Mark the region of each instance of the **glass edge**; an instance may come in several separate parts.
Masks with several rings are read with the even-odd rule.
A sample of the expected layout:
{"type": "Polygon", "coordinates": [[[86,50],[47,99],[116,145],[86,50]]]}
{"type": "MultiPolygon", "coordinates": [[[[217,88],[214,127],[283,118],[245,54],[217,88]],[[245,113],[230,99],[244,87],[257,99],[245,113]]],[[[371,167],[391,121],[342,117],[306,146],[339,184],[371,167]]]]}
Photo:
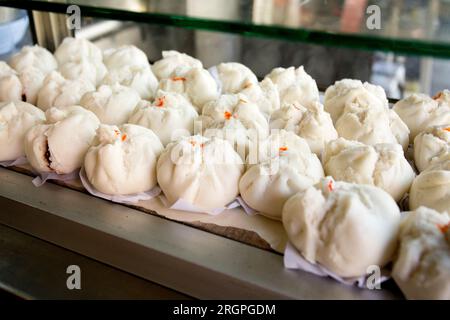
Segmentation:
{"type": "MultiPolygon", "coordinates": [[[[276,39],[335,47],[342,47],[372,51],[380,51],[400,53],[405,55],[428,56],[446,58],[450,58],[450,44],[440,43],[421,40],[413,40],[402,38],[390,38],[373,35],[337,33],[300,28],[296,29],[273,25],[255,25],[250,23],[233,21],[211,20],[180,15],[144,12],[136,12],[110,8],[106,8],[83,5],[78,5],[85,16],[89,16],[117,20],[123,20],[158,25],[177,27],[188,29],[202,30],[238,34],[245,36],[276,39]]],[[[12,0],[0,0],[0,6],[11,7],[19,9],[42,11],[65,14],[68,6],[73,3],[63,3],[42,1],[12,0]]]]}

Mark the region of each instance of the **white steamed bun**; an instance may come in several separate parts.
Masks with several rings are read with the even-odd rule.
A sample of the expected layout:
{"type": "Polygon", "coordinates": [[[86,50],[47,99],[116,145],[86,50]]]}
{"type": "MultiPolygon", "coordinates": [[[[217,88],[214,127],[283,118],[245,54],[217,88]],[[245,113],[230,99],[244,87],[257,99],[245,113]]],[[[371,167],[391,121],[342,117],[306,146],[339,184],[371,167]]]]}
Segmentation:
{"type": "Polygon", "coordinates": [[[160,139],[164,146],[182,136],[191,136],[194,131],[194,122],[198,115],[197,111],[193,106],[183,95],[170,92],[165,92],[161,90],[157,92],[155,100],[153,103],[143,100],[140,101],[137,107],[130,117],[128,123],[144,126],[152,130],[160,139]]]}
{"type": "Polygon", "coordinates": [[[203,105],[209,101],[216,99],[219,95],[217,84],[209,72],[203,68],[195,67],[187,70],[183,69],[184,71],[176,72],[174,76],[160,81],[159,85],[159,89],[168,92],[173,92],[185,95],[196,108],[198,112],[201,112],[203,105]]]}
{"type": "Polygon", "coordinates": [[[400,117],[410,130],[410,142],[413,142],[415,137],[421,132],[424,131],[433,126],[450,124],[450,105],[444,100],[435,100],[424,94],[413,94],[399,101],[394,105],[393,109],[400,117]]]}
{"type": "Polygon", "coordinates": [[[320,156],[323,149],[326,143],[337,138],[338,135],[329,114],[325,112],[323,106],[318,102],[312,102],[307,107],[297,104],[293,104],[285,105],[271,115],[270,122],[270,129],[284,129],[295,133],[306,140],[312,152],[313,152],[320,156]]]}
{"type": "Polygon", "coordinates": [[[162,51],[162,56],[163,58],[155,62],[152,66],[152,70],[156,77],[161,80],[172,77],[176,75],[175,71],[181,68],[185,69],[192,68],[203,68],[201,61],[194,58],[184,53],[173,50],[168,51],[162,51]]]}
{"type": "Polygon", "coordinates": [[[130,124],[126,124],[120,127],[105,125],[100,125],[97,131],[97,135],[92,145],[87,152],[84,162],[84,168],[89,182],[99,191],[107,194],[116,195],[128,195],[147,191],[156,186],[156,165],[158,157],[163,150],[163,146],[157,136],[150,130],[140,126],[130,124]]]}
{"type": "Polygon", "coordinates": [[[111,125],[120,125],[126,123],[136,108],[140,100],[139,94],[131,88],[119,85],[119,84],[110,85],[102,85],[95,91],[88,92],[83,95],[80,101],[80,105],[96,114],[101,123],[111,125]]]}
{"type": "Polygon", "coordinates": [[[288,104],[300,104],[306,106],[310,103],[319,101],[319,91],[315,80],[305,71],[303,65],[295,69],[295,67],[283,68],[279,67],[272,70],[264,79],[271,79],[273,83],[277,86],[280,95],[281,105],[288,104]]]}
{"type": "Polygon", "coordinates": [[[101,63],[103,58],[101,50],[94,44],[86,39],[78,38],[66,37],[63,41],[58,47],[55,51],[54,55],[60,67],[61,66],[69,62],[79,62],[83,60],[87,60],[93,63],[101,63]]]}
{"type": "Polygon", "coordinates": [[[269,126],[267,118],[260,110],[256,104],[249,101],[247,97],[241,94],[223,95],[216,100],[210,101],[204,105],[202,115],[199,119],[201,122],[204,132],[204,136],[209,137],[215,136],[229,141],[239,154],[244,161],[251,147],[259,140],[267,137],[269,133],[269,126]]]}
{"type": "Polygon", "coordinates": [[[409,206],[410,210],[414,210],[421,206],[423,206],[442,212],[446,211],[450,214],[450,156],[447,161],[439,162],[431,166],[417,176],[413,182],[410,190],[409,199],[409,206]]]}
{"type": "Polygon", "coordinates": [[[306,260],[314,264],[318,263],[337,275],[341,277],[357,277],[365,275],[369,266],[376,265],[381,268],[391,261],[397,246],[397,237],[400,221],[400,214],[399,209],[391,196],[381,189],[370,185],[362,185],[343,182],[336,182],[328,177],[323,179],[316,185],[294,195],[283,206],[282,221],[290,241],[306,260]]]}
{"type": "Polygon", "coordinates": [[[382,87],[368,83],[368,82],[363,83],[359,80],[349,79],[343,79],[338,81],[337,81],[331,86],[326,89],[324,99],[324,106],[326,111],[329,112],[334,122],[336,122],[342,115],[346,106],[345,105],[359,103],[370,104],[372,108],[388,109],[388,101],[385,93],[382,87]]]}
{"type": "Polygon", "coordinates": [[[217,80],[220,84],[222,94],[233,94],[238,93],[246,88],[250,85],[254,85],[258,84],[258,80],[256,76],[249,68],[242,64],[234,62],[230,62],[226,63],[221,63],[215,67],[216,70],[212,72],[217,72],[217,80]]]}
{"type": "Polygon", "coordinates": [[[35,68],[41,71],[45,75],[52,71],[57,69],[57,62],[53,55],[46,49],[37,45],[32,46],[25,46],[17,53],[13,55],[9,61],[10,66],[15,69],[19,73],[29,68],[35,68]]]}
{"type": "Polygon", "coordinates": [[[408,191],[415,177],[415,174],[409,162],[405,159],[403,151],[400,145],[396,144],[377,144],[373,146],[368,145],[355,141],[350,141],[340,137],[339,139],[329,142],[325,148],[322,157],[322,161],[326,175],[330,175],[336,180],[364,184],[374,185],[386,191],[398,202],[408,191]]]}
{"type": "Polygon", "coordinates": [[[20,101],[24,100],[22,94],[23,94],[22,85],[18,76],[18,73],[13,69],[4,61],[0,61],[0,101],[20,101]]]}
{"type": "Polygon", "coordinates": [[[85,155],[95,136],[96,130],[100,123],[95,114],[79,106],[69,106],[58,108],[54,107],[47,110],[46,113],[47,120],[46,124],[39,124],[31,128],[27,133],[24,140],[24,145],[25,153],[31,166],[38,172],[43,173],[50,172],[54,172],[58,174],[67,174],[72,172],[81,167],[85,155]]]}
{"type": "Polygon", "coordinates": [[[431,209],[420,207],[414,211],[407,212],[405,217],[401,223],[399,235],[400,242],[397,257],[394,262],[392,274],[395,281],[408,299],[433,299],[450,300],[450,216],[445,213],[439,213],[431,209]]]}
{"type": "Polygon", "coordinates": [[[244,170],[244,166],[239,156],[227,141],[216,138],[210,139],[197,135],[183,138],[176,142],[170,143],[158,159],[157,168],[157,177],[159,185],[170,202],[173,203],[180,199],[184,200],[199,208],[209,210],[223,207],[235,199],[239,193],[238,184],[244,170]]]}
{"type": "Polygon", "coordinates": [[[107,72],[107,70],[103,63],[99,62],[92,62],[86,59],[78,62],[68,62],[60,66],[58,70],[66,79],[73,80],[83,79],[91,83],[95,86],[99,85],[105,76],[107,72]]]}
{"type": "Polygon", "coordinates": [[[251,83],[246,86],[240,93],[246,96],[250,101],[254,103],[259,107],[260,111],[264,113],[268,118],[272,113],[280,108],[280,100],[278,91],[276,85],[268,78],[263,80],[258,84],[251,83]]]}
{"type": "Polygon", "coordinates": [[[303,139],[291,133],[290,140],[299,139],[288,146],[284,144],[278,148],[278,152],[275,156],[255,165],[250,166],[242,177],[239,184],[239,188],[241,196],[248,205],[262,214],[273,219],[281,220],[281,216],[284,203],[293,195],[298,192],[305,189],[318,182],[324,175],[320,161],[315,154],[310,151],[304,149],[309,149],[303,139]],[[296,149],[295,145],[301,145],[301,148],[296,149]]]}
{"type": "Polygon", "coordinates": [[[76,80],[66,80],[60,73],[53,71],[45,77],[42,88],[39,91],[37,98],[37,106],[45,111],[52,107],[63,107],[77,105],[79,104],[82,96],[87,92],[95,90],[95,86],[91,83],[82,79],[76,80]]]}
{"type": "Polygon", "coordinates": [[[23,143],[24,137],[27,131],[35,125],[43,123],[45,120],[45,115],[43,111],[30,104],[19,101],[14,102],[6,102],[0,103],[0,161],[14,160],[25,155],[23,143]]]}
{"type": "Polygon", "coordinates": [[[414,162],[419,171],[423,171],[432,164],[440,161],[450,154],[450,124],[448,125],[431,127],[417,135],[414,140],[414,162]]]}

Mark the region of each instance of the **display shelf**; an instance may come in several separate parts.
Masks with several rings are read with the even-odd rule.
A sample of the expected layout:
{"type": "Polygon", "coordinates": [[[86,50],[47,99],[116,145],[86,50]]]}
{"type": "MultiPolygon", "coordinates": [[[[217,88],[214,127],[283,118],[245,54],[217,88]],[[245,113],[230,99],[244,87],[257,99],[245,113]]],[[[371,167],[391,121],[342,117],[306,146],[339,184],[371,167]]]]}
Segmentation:
{"type": "Polygon", "coordinates": [[[177,0],[168,2],[160,0],[137,0],[133,1],[89,0],[65,1],[59,0],[0,0],[0,6],[5,6],[33,10],[60,13],[66,13],[68,5],[78,5],[83,16],[87,16],[118,20],[126,20],[144,23],[238,34],[248,36],[281,39],[329,46],[348,47],[369,50],[388,51],[407,54],[443,57],[450,57],[450,18],[449,20],[450,2],[442,0],[421,1],[409,6],[403,1],[376,1],[381,13],[380,29],[370,30],[365,23],[369,15],[365,9],[373,2],[369,0],[364,7],[355,7],[354,2],[350,1],[303,0],[295,1],[262,1],[234,0],[220,3],[226,7],[221,9],[216,1],[201,1],[177,0]]]}
{"type": "Polygon", "coordinates": [[[150,214],[107,201],[73,190],[50,183],[37,188],[31,182],[32,177],[0,167],[0,207],[0,223],[138,276],[195,298],[230,299],[278,299],[282,298],[305,299],[401,299],[402,295],[393,284],[383,285],[384,289],[378,290],[359,289],[355,287],[343,285],[329,278],[323,278],[304,272],[284,269],[282,255],[206,232],[150,214]]]}

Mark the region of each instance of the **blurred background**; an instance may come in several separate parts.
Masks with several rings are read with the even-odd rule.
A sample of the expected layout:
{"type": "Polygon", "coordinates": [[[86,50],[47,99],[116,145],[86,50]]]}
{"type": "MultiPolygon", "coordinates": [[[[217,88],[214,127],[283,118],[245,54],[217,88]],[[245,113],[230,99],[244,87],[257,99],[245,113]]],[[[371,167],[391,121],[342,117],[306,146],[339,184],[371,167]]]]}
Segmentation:
{"type": "MultiPolygon", "coordinates": [[[[76,36],[87,38],[104,48],[126,44],[134,44],[146,52],[151,62],[161,58],[161,51],[172,49],[187,53],[202,60],[206,68],[221,62],[236,61],[245,64],[261,78],[277,65],[283,67],[304,65],[308,73],[314,77],[322,90],[341,78],[354,78],[375,83],[384,87],[389,97],[400,98],[411,92],[424,92],[432,95],[438,91],[450,87],[450,59],[444,59],[387,52],[311,44],[287,40],[191,29],[161,25],[153,23],[94,18],[82,13],[82,29],[74,31],[76,36]]],[[[131,12],[150,12],[181,17],[185,16],[197,18],[270,26],[353,34],[361,36],[407,39],[413,47],[416,40],[440,43],[450,43],[450,1],[438,0],[381,0],[377,1],[363,0],[200,0],[129,0],[125,1],[103,0],[74,2],[93,6],[124,10],[131,12]],[[369,30],[366,23],[368,15],[366,8],[375,3],[381,10],[381,29],[369,30]]],[[[5,59],[25,44],[33,42],[27,11],[0,7],[0,38],[5,39],[0,46],[0,58],[5,59]]],[[[52,2],[70,2],[56,0],[52,2]]]]}

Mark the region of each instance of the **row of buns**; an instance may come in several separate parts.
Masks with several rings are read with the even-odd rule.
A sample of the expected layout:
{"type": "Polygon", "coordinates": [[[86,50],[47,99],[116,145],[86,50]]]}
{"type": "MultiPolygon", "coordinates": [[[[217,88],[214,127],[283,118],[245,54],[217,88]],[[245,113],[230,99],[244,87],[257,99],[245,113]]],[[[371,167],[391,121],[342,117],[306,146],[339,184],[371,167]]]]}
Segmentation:
{"type": "Polygon", "coordinates": [[[259,82],[251,70],[239,63],[223,63],[206,70],[199,60],[177,51],[163,51],[162,59],[151,65],[142,51],[132,45],[102,51],[87,40],[66,38],[53,54],[38,46],[25,47],[7,63],[0,61],[0,162],[12,161],[24,156],[37,173],[68,174],[82,167],[90,183],[100,192],[112,195],[127,195],[148,191],[158,184],[171,204],[181,199],[205,210],[224,207],[240,195],[250,208],[270,218],[282,221],[291,244],[310,262],[321,264],[341,277],[355,277],[365,274],[368,265],[384,266],[394,260],[393,276],[408,298],[450,298],[450,243],[448,230],[450,195],[450,92],[445,90],[433,98],[420,93],[400,100],[391,110],[383,88],[347,78],[327,88],[322,105],[315,80],[301,67],[275,68],[259,82]],[[398,203],[408,195],[410,212],[402,219],[398,203]],[[413,164],[404,155],[412,149],[413,164]]]}

